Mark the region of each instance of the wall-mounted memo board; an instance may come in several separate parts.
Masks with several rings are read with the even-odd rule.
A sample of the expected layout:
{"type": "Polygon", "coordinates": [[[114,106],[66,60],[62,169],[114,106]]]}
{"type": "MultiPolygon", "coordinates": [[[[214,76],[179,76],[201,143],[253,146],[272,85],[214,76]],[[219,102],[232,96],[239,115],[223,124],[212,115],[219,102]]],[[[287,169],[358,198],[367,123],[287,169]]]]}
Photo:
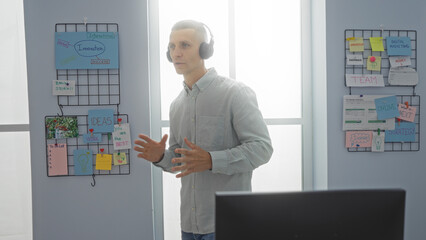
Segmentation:
{"type": "MultiPolygon", "coordinates": [[[[83,135],[89,133],[88,115],[58,116],[59,115],[45,116],[45,127],[48,126],[48,119],[54,119],[60,117],[66,117],[77,120],[73,128],[73,123],[67,124],[61,124],[61,130],[69,130],[60,134],[63,138],[52,138],[54,133],[50,132],[48,127],[46,127],[45,133],[46,159],[47,174],[49,177],[64,176],[91,175],[130,175],[130,149],[118,150],[114,150],[113,139],[112,134],[101,134],[101,142],[91,143],[84,143],[83,135]],[[96,154],[101,153],[99,149],[104,149],[103,154],[109,154],[120,153],[121,157],[127,158],[125,164],[114,164],[114,160],[111,164],[111,170],[96,170],[96,154]],[[89,173],[78,173],[76,170],[74,151],[79,149],[90,150],[92,166],[84,166],[92,171],[89,173]],[[55,171],[52,171],[52,164],[58,164],[55,166],[55,171]],[[52,162],[52,158],[56,158],[56,162],[52,162]],[[57,156],[52,156],[52,154],[57,154],[57,156]],[[62,154],[62,158],[58,155],[62,154]]],[[[127,114],[114,114],[114,122],[117,123],[119,118],[123,124],[129,123],[127,114]]]]}
{"type": "MultiPolygon", "coordinates": [[[[57,80],[75,80],[75,95],[71,96],[57,96],[58,106],[91,106],[114,105],[120,105],[120,68],[116,68],[114,69],[57,69],[56,74],[57,80]]],[[[70,32],[105,32],[118,34],[119,29],[118,24],[114,23],[59,23],[55,25],[55,33],[70,32]]]]}
{"type": "MultiPolygon", "coordinates": [[[[389,141],[384,141],[384,152],[420,151],[420,96],[416,94],[415,89],[417,84],[405,85],[392,83],[389,78],[391,70],[395,71],[398,67],[392,66],[389,55],[398,56],[403,56],[408,64],[404,67],[411,68],[412,72],[417,72],[418,61],[417,60],[417,30],[394,30],[372,29],[346,29],[344,33],[345,50],[344,69],[344,77],[345,85],[349,90],[349,95],[353,95],[352,88],[357,88],[357,94],[363,90],[369,88],[369,94],[374,89],[375,95],[389,95],[389,88],[387,92],[386,88],[392,87],[392,92],[399,93],[404,89],[411,89],[413,95],[394,95],[398,104],[407,104],[413,107],[417,109],[414,119],[410,126],[415,125],[415,130],[411,126],[410,136],[414,131],[416,136],[407,141],[402,141],[398,139],[399,142],[389,141]],[[350,78],[361,77],[365,79],[375,79],[373,78],[380,75],[384,78],[381,87],[373,86],[375,87],[347,85],[347,78],[349,73],[350,78]],[[389,52],[389,50],[395,51],[392,46],[393,42],[389,42],[392,48],[388,49],[387,36],[391,39],[405,39],[404,45],[407,51],[402,54],[397,54],[389,52]],[[383,49],[374,51],[370,43],[370,38],[376,38],[382,37],[383,44],[383,49]],[[374,69],[368,69],[368,61],[371,56],[381,60],[380,70],[374,69]],[[355,52],[350,52],[349,40],[354,40],[358,43],[364,48],[355,52]],[[351,64],[348,63],[348,55],[352,55],[354,61],[359,61],[359,65],[351,64]],[[359,42],[355,38],[359,38],[359,42]]],[[[373,147],[347,147],[347,152],[371,152],[373,147]]],[[[379,129],[371,131],[375,134],[380,133],[379,129]]],[[[355,132],[361,136],[365,133],[355,132]]],[[[417,81],[420,82],[420,76],[417,81]]],[[[368,109],[375,111],[377,109],[368,109]]],[[[398,118],[395,117],[395,123],[398,118]]],[[[400,122],[404,121],[399,119],[400,122]]]]}
{"type": "MultiPolygon", "coordinates": [[[[362,37],[364,40],[364,51],[361,53],[364,61],[364,65],[349,65],[345,64],[345,74],[372,74],[373,72],[366,69],[366,64],[368,56],[380,56],[382,63],[381,70],[379,73],[383,75],[384,82],[386,87],[408,87],[406,86],[391,85],[388,83],[388,79],[390,67],[389,57],[387,54],[386,37],[390,36],[405,37],[409,37],[411,40],[411,49],[412,53],[410,58],[411,60],[411,67],[417,71],[417,31],[413,30],[382,30],[378,29],[374,30],[351,29],[347,29],[345,32],[345,62],[349,53],[350,55],[349,46],[349,42],[346,40],[352,37],[362,37]],[[383,37],[384,51],[379,52],[375,51],[373,52],[370,44],[369,37],[383,37]]],[[[415,95],[415,86],[413,86],[413,95],[415,95]]],[[[352,87],[349,87],[350,95],[351,93],[352,87]]]]}

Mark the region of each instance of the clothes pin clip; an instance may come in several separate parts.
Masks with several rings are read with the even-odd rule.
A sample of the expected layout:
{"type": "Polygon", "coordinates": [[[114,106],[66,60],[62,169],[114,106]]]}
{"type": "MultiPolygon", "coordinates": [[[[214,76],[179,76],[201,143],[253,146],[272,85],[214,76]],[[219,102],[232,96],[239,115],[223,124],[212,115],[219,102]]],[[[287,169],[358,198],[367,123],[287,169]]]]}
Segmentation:
{"type": "Polygon", "coordinates": [[[378,136],[380,136],[380,128],[378,128],[378,136]]]}
{"type": "Polygon", "coordinates": [[[407,100],[405,103],[407,110],[409,108],[409,104],[407,100]]]}
{"type": "Polygon", "coordinates": [[[399,127],[400,125],[401,119],[399,118],[397,118],[398,124],[399,127]]]}
{"type": "Polygon", "coordinates": [[[83,17],[83,22],[86,28],[87,22],[87,17],[83,17]]]}
{"type": "Polygon", "coordinates": [[[92,137],[93,137],[93,129],[89,129],[90,132],[92,137]]]}
{"type": "Polygon", "coordinates": [[[384,25],[382,24],[380,24],[381,34],[382,38],[383,37],[384,27],[384,25]]]}
{"type": "Polygon", "coordinates": [[[120,156],[120,152],[118,152],[117,155],[120,156]]]}
{"type": "Polygon", "coordinates": [[[363,95],[360,95],[360,97],[363,97],[363,95]]]}
{"type": "Polygon", "coordinates": [[[104,148],[100,148],[101,153],[101,157],[103,157],[104,148]]]}
{"type": "Polygon", "coordinates": [[[121,126],[122,118],[118,118],[118,122],[119,126],[121,126]]]}

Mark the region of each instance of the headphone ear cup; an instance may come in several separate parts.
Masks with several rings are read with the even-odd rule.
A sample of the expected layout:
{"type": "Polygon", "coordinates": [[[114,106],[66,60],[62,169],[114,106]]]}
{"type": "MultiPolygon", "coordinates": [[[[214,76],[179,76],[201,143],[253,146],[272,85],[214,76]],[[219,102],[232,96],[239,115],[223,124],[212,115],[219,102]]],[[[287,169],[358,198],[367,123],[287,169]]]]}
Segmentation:
{"type": "Polygon", "coordinates": [[[214,51],[213,46],[211,43],[209,44],[205,42],[202,42],[199,49],[199,54],[202,59],[206,59],[210,58],[213,54],[214,51]]]}
{"type": "Polygon", "coordinates": [[[172,59],[170,55],[170,50],[168,49],[166,54],[167,56],[168,61],[171,62],[172,62],[172,59]]]}

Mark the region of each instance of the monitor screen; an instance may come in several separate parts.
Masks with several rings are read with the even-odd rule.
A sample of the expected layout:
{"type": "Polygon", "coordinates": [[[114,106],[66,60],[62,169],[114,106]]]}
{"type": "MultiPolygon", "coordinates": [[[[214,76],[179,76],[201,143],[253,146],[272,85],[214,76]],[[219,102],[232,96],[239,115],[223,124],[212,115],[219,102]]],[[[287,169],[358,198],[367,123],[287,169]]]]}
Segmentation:
{"type": "Polygon", "coordinates": [[[248,240],[290,239],[303,240],[403,240],[404,230],[405,198],[405,191],[400,189],[374,190],[340,190],[301,192],[271,193],[227,192],[216,193],[216,240],[233,240],[237,239],[248,240]]]}

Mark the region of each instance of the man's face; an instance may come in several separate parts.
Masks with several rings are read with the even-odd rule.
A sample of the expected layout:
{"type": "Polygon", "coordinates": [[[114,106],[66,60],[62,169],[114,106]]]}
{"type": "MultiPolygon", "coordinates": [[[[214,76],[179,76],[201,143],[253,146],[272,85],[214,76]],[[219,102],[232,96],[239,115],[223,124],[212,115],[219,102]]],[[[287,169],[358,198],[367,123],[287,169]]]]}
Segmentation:
{"type": "Polygon", "coordinates": [[[169,47],[170,55],[176,71],[178,74],[189,75],[192,73],[200,71],[204,69],[204,62],[199,55],[199,51],[200,41],[194,29],[184,29],[180,30],[173,31],[170,35],[169,47]]]}

